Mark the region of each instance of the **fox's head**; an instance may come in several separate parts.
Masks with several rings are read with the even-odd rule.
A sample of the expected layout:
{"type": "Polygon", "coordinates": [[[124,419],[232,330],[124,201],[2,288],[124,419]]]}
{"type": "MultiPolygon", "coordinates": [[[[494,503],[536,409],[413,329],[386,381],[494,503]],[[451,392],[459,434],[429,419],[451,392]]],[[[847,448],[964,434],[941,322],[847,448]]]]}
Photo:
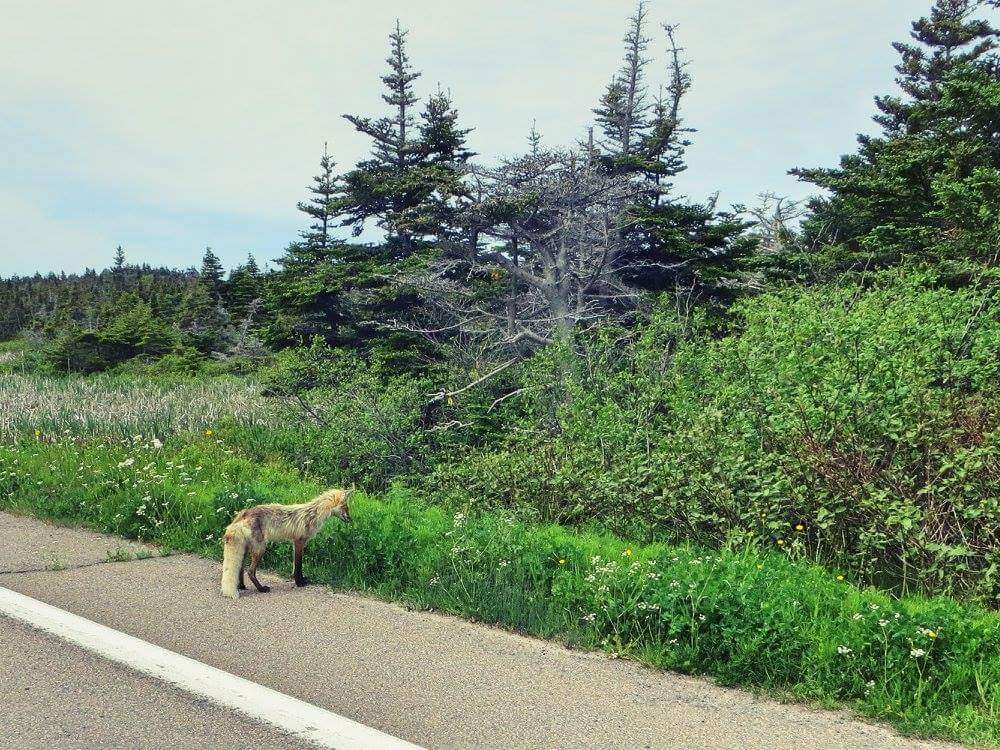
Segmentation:
{"type": "Polygon", "coordinates": [[[350,512],[348,502],[349,497],[356,491],[353,489],[342,490],[340,494],[340,500],[339,504],[336,508],[335,513],[341,520],[347,523],[351,522],[350,512]]]}

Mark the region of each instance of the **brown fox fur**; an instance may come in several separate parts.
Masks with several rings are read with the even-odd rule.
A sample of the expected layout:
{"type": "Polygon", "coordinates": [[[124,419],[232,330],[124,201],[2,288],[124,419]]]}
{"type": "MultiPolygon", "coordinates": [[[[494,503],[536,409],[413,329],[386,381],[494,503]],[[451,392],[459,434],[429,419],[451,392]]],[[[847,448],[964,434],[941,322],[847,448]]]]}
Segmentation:
{"type": "Polygon", "coordinates": [[[295,586],[305,586],[308,582],[302,574],[302,556],[305,545],[320,529],[331,515],[336,515],[345,522],[351,521],[347,500],[354,490],[332,489],[324,492],[309,502],[291,505],[275,504],[263,504],[243,510],[237,513],[223,535],[224,554],[222,572],[221,591],[224,596],[237,599],[239,590],[245,590],[244,575],[245,556],[249,553],[250,561],[248,573],[251,581],[259,592],[268,592],[269,588],[261,584],[256,577],[256,570],[268,542],[275,540],[291,541],[293,545],[293,565],[295,586]]]}

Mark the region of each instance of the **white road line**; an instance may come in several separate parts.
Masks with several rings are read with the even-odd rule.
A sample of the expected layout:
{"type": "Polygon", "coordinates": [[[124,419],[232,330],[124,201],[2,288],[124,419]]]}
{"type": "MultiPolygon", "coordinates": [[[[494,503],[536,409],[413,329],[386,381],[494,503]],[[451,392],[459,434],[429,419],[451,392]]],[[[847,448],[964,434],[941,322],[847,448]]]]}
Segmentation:
{"type": "Polygon", "coordinates": [[[113,629],[0,586],[0,614],[4,614],[135,670],[152,676],[188,692],[273,725],[299,738],[326,748],[341,750],[421,750],[418,746],[383,733],[352,720],[113,629]]]}

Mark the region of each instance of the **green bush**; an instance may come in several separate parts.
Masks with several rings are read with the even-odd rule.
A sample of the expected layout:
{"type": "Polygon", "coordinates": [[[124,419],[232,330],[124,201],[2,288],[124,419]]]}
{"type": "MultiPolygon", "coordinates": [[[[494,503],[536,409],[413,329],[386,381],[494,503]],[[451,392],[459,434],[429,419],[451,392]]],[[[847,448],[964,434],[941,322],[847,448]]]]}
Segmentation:
{"type": "Polygon", "coordinates": [[[245,450],[261,457],[283,457],[332,482],[354,484],[373,489],[385,487],[396,477],[422,471],[431,450],[433,434],[425,431],[427,392],[431,386],[427,380],[384,373],[372,368],[351,351],[333,349],[317,339],[310,347],[283,351],[264,377],[266,393],[283,403],[283,419],[280,425],[233,431],[230,438],[245,450]]]}
{"type": "Polygon", "coordinates": [[[522,374],[527,396],[504,403],[507,430],[502,439],[437,468],[428,490],[459,505],[527,509],[542,520],[595,523],[634,535],[691,539],[700,543],[749,542],[783,547],[786,554],[839,566],[880,585],[910,590],[968,593],[993,602],[1000,600],[1000,347],[1000,303],[996,273],[986,273],[977,284],[956,290],[936,285],[934,276],[913,271],[882,277],[870,285],[792,289],[744,301],[733,310],[733,334],[721,338],[710,331],[683,337],[664,315],[637,337],[617,336],[610,331],[580,343],[581,353],[573,359],[540,357],[522,374]]]}

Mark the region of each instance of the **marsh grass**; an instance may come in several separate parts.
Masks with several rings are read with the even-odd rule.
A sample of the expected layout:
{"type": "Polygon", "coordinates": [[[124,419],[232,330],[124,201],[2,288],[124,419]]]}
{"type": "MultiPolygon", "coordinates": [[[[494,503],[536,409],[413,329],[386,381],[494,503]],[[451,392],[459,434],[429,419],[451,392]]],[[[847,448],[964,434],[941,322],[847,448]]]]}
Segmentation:
{"type": "MultiPolygon", "coordinates": [[[[597,649],[682,672],[714,675],[721,683],[746,686],[833,706],[845,705],[911,733],[991,744],[1000,743],[1000,615],[945,598],[893,597],[779,553],[746,547],[710,551],[687,545],[635,544],[608,534],[583,533],[552,525],[532,525],[494,514],[469,516],[416,502],[408,492],[399,489],[379,498],[359,494],[352,502],[353,524],[329,523],[309,547],[305,573],[316,581],[480,620],[587,649],[597,649]]],[[[219,535],[236,510],[260,502],[298,502],[320,490],[317,485],[283,464],[248,460],[214,438],[170,437],[162,445],[149,441],[82,441],[42,435],[0,446],[0,505],[182,550],[220,557],[219,535]]],[[[290,567],[288,550],[278,545],[267,552],[266,564],[287,575],[290,567]]]]}
{"type": "Polygon", "coordinates": [[[0,379],[0,440],[11,440],[22,434],[32,434],[35,430],[48,435],[99,436],[123,439],[137,435],[163,437],[180,432],[201,431],[224,419],[236,425],[249,426],[273,422],[274,412],[267,400],[261,396],[257,385],[250,380],[222,378],[195,380],[136,379],[109,376],[56,378],[37,375],[9,374],[0,379]]]}

